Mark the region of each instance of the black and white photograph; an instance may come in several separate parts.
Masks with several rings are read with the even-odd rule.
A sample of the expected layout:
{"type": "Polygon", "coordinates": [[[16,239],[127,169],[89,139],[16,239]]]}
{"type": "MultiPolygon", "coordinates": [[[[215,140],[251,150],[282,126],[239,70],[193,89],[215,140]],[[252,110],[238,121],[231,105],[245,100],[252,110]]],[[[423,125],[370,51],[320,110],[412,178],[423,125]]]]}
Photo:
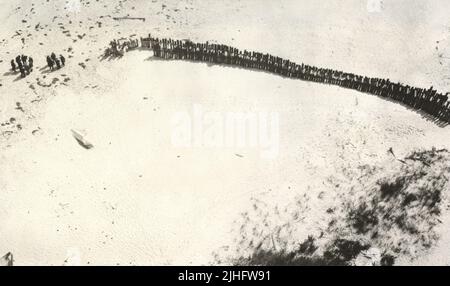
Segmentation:
{"type": "MultiPolygon", "coordinates": [[[[218,267],[327,266],[450,266],[450,0],[441,0],[0,0],[0,266],[214,266],[218,267]]],[[[222,280],[272,280],[271,271],[233,273],[222,280]]],[[[174,279],[212,282],[218,275],[182,271],[174,279]]]]}

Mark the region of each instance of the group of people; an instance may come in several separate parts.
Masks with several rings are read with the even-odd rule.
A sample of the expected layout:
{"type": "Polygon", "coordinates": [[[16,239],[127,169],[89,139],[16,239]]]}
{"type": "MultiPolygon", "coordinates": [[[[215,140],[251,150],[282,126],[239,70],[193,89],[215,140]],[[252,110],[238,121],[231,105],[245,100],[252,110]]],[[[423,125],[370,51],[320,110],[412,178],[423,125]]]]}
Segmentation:
{"type": "Polygon", "coordinates": [[[388,79],[372,78],[351,73],[296,63],[273,55],[238,49],[231,46],[208,43],[197,43],[187,40],[180,40],[153,38],[150,34],[148,38],[141,38],[141,46],[153,50],[155,56],[164,59],[174,59],[198,61],[232,65],[249,68],[262,70],[293,78],[335,85],[392,99],[403,103],[415,109],[424,111],[440,121],[450,123],[450,102],[447,94],[438,93],[433,87],[428,89],[420,88],[393,82],[388,79]]]}
{"type": "Polygon", "coordinates": [[[47,64],[48,68],[52,71],[56,69],[59,69],[65,66],[65,57],[62,55],[61,54],[58,58],[55,53],[52,52],[51,55],[46,57],[47,64]]]}
{"type": "MultiPolygon", "coordinates": [[[[18,55],[15,59],[11,60],[11,69],[14,73],[18,70],[20,73],[22,78],[24,78],[28,75],[33,71],[33,58],[29,56],[23,55],[18,55]]],[[[47,66],[48,66],[50,70],[59,69],[65,65],[65,60],[64,56],[60,55],[58,58],[53,52],[51,55],[46,58],[47,62],[47,66]]]]}
{"type": "Polygon", "coordinates": [[[137,39],[129,39],[125,40],[123,39],[118,39],[120,40],[115,40],[111,41],[109,46],[106,50],[104,54],[104,57],[122,57],[126,51],[131,50],[135,49],[139,47],[139,40],[137,39]]]}
{"type": "Polygon", "coordinates": [[[135,49],[139,47],[139,40],[137,39],[129,39],[125,40],[121,39],[123,40],[119,40],[119,42],[122,47],[122,49],[126,51],[135,49]]]}
{"type": "Polygon", "coordinates": [[[20,73],[22,78],[24,78],[32,72],[33,68],[33,58],[25,55],[19,55],[15,57],[17,58],[11,60],[11,69],[15,74],[18,70],[20,73]]]}

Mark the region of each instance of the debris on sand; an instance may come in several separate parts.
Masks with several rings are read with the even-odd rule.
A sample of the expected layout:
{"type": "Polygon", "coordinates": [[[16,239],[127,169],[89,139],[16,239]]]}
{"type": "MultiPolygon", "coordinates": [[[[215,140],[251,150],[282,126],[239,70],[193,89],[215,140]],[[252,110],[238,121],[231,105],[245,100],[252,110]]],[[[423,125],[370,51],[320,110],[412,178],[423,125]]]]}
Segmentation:
{"type": "Polygon", "coordinates": [[[80,132],[72,129],[71,131],[73,136],[82,147],[89,150],[89,149],[93,148],[93,144],[92,144],[88,141],[85,139],[85,135],[84,135],[80,132]]]}
{"type": "Polygon", "coordinates": [[[15,109],[20,111],[23,112],[24,112],[24,111],[23,107],[22,107],[20,102],[16,102],[16,108],[15,109]]]}
{"type": "Polygon", "coordinates": [[[0,266],[13,266],[13,254],[10,252],[8,252],[8,253],[4,255],[4,256],[0,258],[0,266]]]}
{"type": "Polygon", "coordinates": [[[114,20],[143,20],[141,21],[145,22],[146,18],[144,17],[113,17],[114,20]]]}
{"type": "Polygon", "coordinates": [[[32,135],[36,135],[40,133],[41,133],[41,129],[39,126],[38,128],[32,131],[32,135]]]}

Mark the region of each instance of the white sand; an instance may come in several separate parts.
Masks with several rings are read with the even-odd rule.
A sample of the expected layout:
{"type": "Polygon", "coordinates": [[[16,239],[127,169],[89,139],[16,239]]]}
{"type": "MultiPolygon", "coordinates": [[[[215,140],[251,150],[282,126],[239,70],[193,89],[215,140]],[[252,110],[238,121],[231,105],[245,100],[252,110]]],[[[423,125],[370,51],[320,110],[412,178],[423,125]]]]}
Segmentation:
{"type": "MultiPolygon", "coordinates": [[[[3,25],[0,30],[2,68],[6,73],[10,61],[18,52],[33,55],[37,68],[26,80],[14,81],[16,76],[2,76],[0,80],[0,123],[15,117],[22,130],[10,125],[0,127],[1,132],[12,130],[13,134],[0,136],[0,254],[12,251],[17,265],[63,265],[68,257],[83,264],[107,265],[204,264],[212,261],[212,253],[233,240],[229,232],[235,219],[250,206],[250,197],[272,191],[282,205],[294,194],[308,192],[313,194],[332,190],[326,179],[331,176],[343,177],[342,168],[380,162],[391,156],[386,152],[391,147],[399,157],[416,148],[449,147],[450,128],[440,128],[404,107],[369,95],[327,86],[287,79],[265,73],[194,63],[150,60],[151,52],[135,51],[118,60],[100,62],[97,58],[111,38],[123,36],[152,34],[203,41],[214,40],[239,47],[269,52],[298,61],[375,76],[386,77],[425,87],[433,85],[443,91],[448,90],[448,61],[437,56],[436,41],[443,41],[450,20],[445,15],[447,2],[404,1],[386,2],[382,13],[368,13],[364,1],[328,1],[327,7],[320,7],[318,1],[284,1],[275,3],[256,1],[218,3],[214,1],[166,1],[166,8],[150,1],[124,1],[120,12],[113,14],[118,1],[93,1],[77,13],[62,14],[65,1],[17,1],[0,12],[3,25]],[[280,154],[271,161],[259,157],[259,150],[247,148],[175,148],[170,141],[172,116],[179,111],[191,112],[194,104],[200,104],[205,110],[220,112],[261,111],[278,112],[280,116],[280,154]],[[74,57],[68,59],[65,69],[49,74],[41,74],[45,56],[51,52],[68,54],[65,49],[73,47],[74,57]],[[95,148],[84,150],[72,137],[71,129],[83,130],[95,148]],[[146,22],[116,21],[101,16],[123,16],[127,14],[147,17],[146,22]],[[66,87],[58,83],[50,88],[37,85],[36,78],[49,84],[55,76],[61,80],[70,77],[66,87]],[[11,38],[19,28],[27,40],[23,48],[19,37],[11,38]],[[61,33],[58,22],[71,32],[70,38],[61,33]],[[47,28],[37,32],[33,29],[38,23],[47,28]],[[88,58],[85,70],[77,64],[88,58]],[[19,101],[25,112],[14,109],[19,101]],[[37,14],[29,16],[32,4],[37,14]],[[80,40],[77,35],[88,34],[80,40]]],[[[441,259],[426,258],[430,263],[446,264],[450,259],[437,250],[441,259]]],[[[449,240],[444,234],[442,249],[449,240]]]]}

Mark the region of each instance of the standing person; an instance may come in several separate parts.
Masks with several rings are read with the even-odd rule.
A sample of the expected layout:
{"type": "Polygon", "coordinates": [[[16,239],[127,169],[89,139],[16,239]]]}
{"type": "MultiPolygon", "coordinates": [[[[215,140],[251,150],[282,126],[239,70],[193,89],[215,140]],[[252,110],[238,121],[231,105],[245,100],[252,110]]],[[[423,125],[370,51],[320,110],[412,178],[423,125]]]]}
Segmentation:
{"type": "Polygon", "coordinates": [[[26,76],[25,70],[23,66],[21,66],[23,65],[19,66],[19,69],[21,74],[21,78],[25,78],[26,76]]]}
{"type": "Polygon", "coordinates": [[[23,68],[25,72],[26,75],[29,75],[30,73],[30,68],[28,64],[27,63],[23,63],[23,68]]]}
{"type": "Polygon", "coordinates": [[[33,68],[33,58],[31,57],[29,57],[28,64],[29,64],[30,72],[32,72],[33,68]]]}
{"type": "Polygon", "coordinates": [[[56,58],[55,57],[55,61],[54,61],[56,65],[56,68],[58,69],[62,68],[61,67],[60,61],[56,58]]]}
{"type": "Polygon", "coordinates": [[[153,46],[154,54],[156,57],[160,57],[160,47],[159,42],[155,42],[155,44],[153,46]]]}
{"type": "Polygon", "coordinates": [[[161,42],[160,47],[161,45],[160,52],[160,57],[164,59],[166,58],[166,39],[161,39],[161,42]]]}
{"type": "Polygon", "coordinates": [[[62,55],[60,55],[60,59],[62,67],[63,66],[65,66],[65,57],[62,55]]]}
{"type": "Polygon", "coordinates": [[[52,52],[51,54],[51,58],[55,63],[57,59],[57,58],[55,54],[52,52]]]}
{"type": "Polygon", "coordinates": [[[48,66],[50,70],[54,70],[53,69],[54,64],[53,61],[50,56],[48,56],[46,57],[47,65],[48,66]]]}
{"type": "Polygon", "coordinates": [[[18,55],[15,59],[17,64],[19,67],[22,66],[22,63],[20,55],[19,57],[18,55]]]}
{"type": "Polygon", "coordinates": [[[16,65],[14,60],[11,60],[11,69],[15,74],[16,70],[16,65]]]}

